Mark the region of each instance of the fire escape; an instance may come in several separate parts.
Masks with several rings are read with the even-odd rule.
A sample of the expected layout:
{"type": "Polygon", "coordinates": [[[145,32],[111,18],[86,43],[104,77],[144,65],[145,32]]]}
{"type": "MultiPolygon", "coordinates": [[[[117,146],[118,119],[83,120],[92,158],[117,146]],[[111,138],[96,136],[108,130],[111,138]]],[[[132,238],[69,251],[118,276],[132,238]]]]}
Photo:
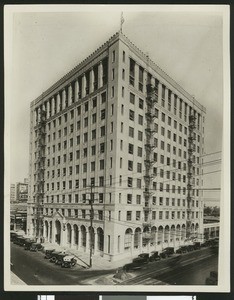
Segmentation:
{"type": "Polygon", "coordinates": [[[189,128],[188,147],[188,171],[187,176],[188,180],[187,187],[187,209],[186,230],[186,237],[189,238],[191,234],[191,203],[193,199],[193,191],[194,171],[194,163],[195,163],[193,155],[194,155],[195,148],[194,139],[195,141],[194,135],[194,131],[196,127],[195,123],[196,119],[195,115],[190,115],[189,118],[189,123],[188,130],[189,128]]]}
{"type": "Polygon", "coordinates": [[[46,112],[41,110],[40,112],[37,129],[37,136],[36,140],[37,144],[37,155],[36,166],[37,164],[36,173],[36,183],[35,204],[36,226],[36,236],[39,240],[42,237],[43,233],[43,210],[44,188],[44,181],[45,159],[45,137],[46,129],[45,131],[46,119],[46,112]]]}
{"type": "Polygon", "coordinates": [[[151,226],[151,213],[152,207],[151,209],[152,199],[152,182],[155,176],[153,173],[153,166],[155,162],[154,159],[154,148],[155,150],[154,137],[155,132],[154,120],[156,116],[154,105],[158,100],[158,95],[156,87],[151,84],[147,84],[146,110],[146,126],[145,131],[146,135],[145,152],[146,153],[145,160],[145,174],[144,178],[145,182],[144,201],[143,211],[144,211],[143,231],[146,233],[143,235],[143,239],[147,240],[151,239],[151,232],[150,234],[151,226]]]}

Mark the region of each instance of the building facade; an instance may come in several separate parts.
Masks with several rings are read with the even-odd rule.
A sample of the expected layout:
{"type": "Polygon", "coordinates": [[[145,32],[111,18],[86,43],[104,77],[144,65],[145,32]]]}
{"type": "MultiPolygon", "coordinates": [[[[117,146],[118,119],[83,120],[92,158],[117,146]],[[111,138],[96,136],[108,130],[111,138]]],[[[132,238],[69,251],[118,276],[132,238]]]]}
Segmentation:
{"type": "Polygon", "coordinates": [[[16,185],[16,201],[20,203],[23,202],[27,202],[28,200],[28,183],[25,183],[25,179],[24,178],[24,183],[20,182],[17,182],[16,185]]]}
{"type": "Polygon", "coordinates": [[[10,203],[14,203],[16,200],[16,188],[15,184],[11,184],[10,187],[10,203]]]}
{"type": "Polygon", "coordinates": [[[92,246],[94,254],[105,256],[112,260],[133,256],[143,252],[162,249],[167,246],[178,246],[193,238],[202,239],[203,227],[202,166],[203,161],[205,108],[156,65],[121,33],[117,33],[81,63],[31,103],[29,192],[27,233],[39,237],[43,237],[48,241],[87,252],[92,246]]]}

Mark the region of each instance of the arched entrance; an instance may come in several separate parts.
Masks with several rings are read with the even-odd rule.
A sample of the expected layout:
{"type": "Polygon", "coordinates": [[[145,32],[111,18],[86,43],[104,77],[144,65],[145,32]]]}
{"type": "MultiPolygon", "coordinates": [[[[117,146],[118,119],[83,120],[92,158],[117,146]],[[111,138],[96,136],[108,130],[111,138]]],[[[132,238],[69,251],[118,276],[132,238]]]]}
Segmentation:
{"type": "Polygon", "coordinates": [[[164,241],[165,243],[169,243],[170,241],[170,230],[168,224],[166,227],[165,225],[164,236],[164,241]]]}
{"type": "Polygon", "coordinates": [[[156,234],[157,230],[155,226],[154,225],[151,229],[151,246],[156,246],[156,234]]]}
{"type": "Polygon", "coordinates": [[[162,244],[163,240],[163,228],[164,227],[160,226],[158,228],[158,245],[162,244]]]}
{"type": "Polygon", "coordinates": [[[126,251],[126,252],[131,250],[132,246],[132,233],[133,235],[132,229],[128,228],[127,230],[126,228],[124,239],[124,251],[126,251]]]}
{"type": "Polygon", "coordinates": [[[171,228],[170,239],[170,243],[171,241],[174,245],[176,238],[176,234],[175,225],[172,225],[171,228]]]}
{"type": "Polygon", "coordinates": [[[104,234],[103,229],[99,227],[98,229],[97,227],[97,247],[99,251],[103,251],[104,247],[104,234]]]}
{"type": "Polygon", "coordinates": [[[67,227],[67,243],[69,247],[71,247],[72,241],[72,231],[71,226],[68,222],[67,227]]]}
{"type": "MultiPolygon", "coordinates": [[[[59,220],[56,220],[55,223],[55,242],[60,245],[61,243],[61,224],[59,220]]],[[[52,233],[52,225],[51,227],[51,235],[52,233]]]]}
{"type": "Polygon", "coordinates": [[[148,226],[147,226],[143,229],[142,240],[142,245],[143,247],[147,247],[147,246],[149,243],[151,239],[151,234],[150,230],[148,226]]]}
{"type": "Polygon", "coordinates": [[[76,249],[78,248],[79,236],[78,226],[76,224],[73,226],[74,234],[74,245],[76,249]]]}
{"type": "Polygon", "coordinates": [[[140,247],[141,239],[140,234],[141,236],[141,230],[139,227],[135,229],[134,236],[134,249],[139,249],[140,247]]]}
{"type": "Polygon", "coordinates": [[[180,241],[181,235],[180,225],[178,224],[176,227],[176,241],[180,241]]]}
{"type": "Polygon", "coordinates": [[[181,238],[183,241],[186,237],[186,228],[185,224],[182,225],[181,234],[181,238]]]}
{"type": "Polygon", "coordinates": [[[84,225],[82,225],[81,228],[81,245],[85,250],[86,248],[86,229],[84,225]]]}

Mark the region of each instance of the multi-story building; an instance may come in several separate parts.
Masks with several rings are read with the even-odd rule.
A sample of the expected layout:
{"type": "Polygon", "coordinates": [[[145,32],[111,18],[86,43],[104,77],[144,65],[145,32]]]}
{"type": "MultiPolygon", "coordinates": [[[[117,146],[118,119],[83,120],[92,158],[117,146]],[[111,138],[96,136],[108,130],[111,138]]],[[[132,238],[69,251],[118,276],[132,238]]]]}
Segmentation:
{"type": "Polygon", "coordinates": [[[16,200],[16,189],[15,184],[11,184],[10,187],[10,203],[14,203],[16,200]]]}
{"type": "Polygon", "coordinates": [[[16,201],[19,202],[27,202],[28,200],[28,183],[25,183],[25,180],[23,184],[22,182],[17,182],[16,185],[16,201]]]}
{"type": "Polygon", "coordinates": [[[28,205],[28,234],[44,237],[48,241],[83,251],[89,251],[91,246],[94,253],[106,256],[113,260],[153,250],[160,250],[167,246],[178,246],[190,238],[202,238],[203,226],[202,176],[205,108],[154,63],[121,33],[117,33],[82,62],[31,103],[30,158],[30,189],[28,205]]]}

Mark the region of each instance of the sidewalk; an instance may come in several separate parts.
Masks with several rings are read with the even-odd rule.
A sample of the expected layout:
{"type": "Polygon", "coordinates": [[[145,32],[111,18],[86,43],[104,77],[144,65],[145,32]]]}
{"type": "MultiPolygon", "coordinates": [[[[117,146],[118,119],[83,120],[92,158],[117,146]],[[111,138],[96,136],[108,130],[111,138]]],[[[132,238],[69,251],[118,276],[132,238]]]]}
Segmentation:
{"type": "MultiPolygon", "coordinates": [[[[86,269],[89,269],[90,257],[90,253],[88,252],[82,252],[78,250],[70,248],[63,247],[56,244],[46,243],[41,244],[43,245],[44,249],[55,249],[58,251],[63,251],[69,254],[71,254],[77,257],[78,261],[77,260],[77,264],[86,269]]],[[[121,267],[127,263],[131,262],[132,260],[131,258],[123,259],[118,261],[112,262],[110,261],[106,258],[102,257],[98,254],[92,256],[92,270],[107,270],[116,269],[121,267]]]]}
{"type": "Polygon", "coordinates": [[[27,284],[23,281],[16,275],[11,271],[11,284],[14,285],[25,285],[27,284]]]}

